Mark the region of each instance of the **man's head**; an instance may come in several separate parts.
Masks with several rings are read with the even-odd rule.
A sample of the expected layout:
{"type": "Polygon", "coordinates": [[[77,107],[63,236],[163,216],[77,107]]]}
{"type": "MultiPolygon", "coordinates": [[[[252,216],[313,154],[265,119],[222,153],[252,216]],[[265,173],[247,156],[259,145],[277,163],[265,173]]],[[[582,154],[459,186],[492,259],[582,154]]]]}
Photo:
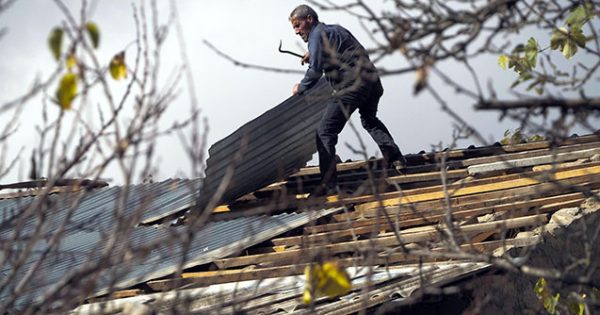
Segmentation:
{"type": "Polygon", "coordinates": [[[318,16],[314,9],[307,5],[300,5],[291,12],[289,19],[292,25],[294,30],[297,35],[301,36],[304,42],[308,42],[308,36],[312,28],[318,22],[318,16]]]}

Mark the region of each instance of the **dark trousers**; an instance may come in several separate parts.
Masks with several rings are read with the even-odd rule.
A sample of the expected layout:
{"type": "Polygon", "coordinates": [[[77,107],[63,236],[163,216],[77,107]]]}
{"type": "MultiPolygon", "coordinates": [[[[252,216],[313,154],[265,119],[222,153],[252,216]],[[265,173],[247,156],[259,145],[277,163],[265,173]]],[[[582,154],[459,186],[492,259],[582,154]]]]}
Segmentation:
{"type": "Polygon", "coordinates": [[[380,149],[386,164],[391,162],[401,157],[401,153],[388,130],[382,122],[376,116],[379,100],[383,93],[383,88],[380,81],[377,81],[349,91],[342,90],[341,92],[334,93],[334,96],[328,104],[317,131],[317,147],[319,158],[319,166],[321,174],[321,183],[328,188],[334,188],[337,184],[336,157],[336,151],[335,147],[338,140],[338,134],[340,133],[353,112],[358,108],[362,125],[369,133],[380,149]]]}

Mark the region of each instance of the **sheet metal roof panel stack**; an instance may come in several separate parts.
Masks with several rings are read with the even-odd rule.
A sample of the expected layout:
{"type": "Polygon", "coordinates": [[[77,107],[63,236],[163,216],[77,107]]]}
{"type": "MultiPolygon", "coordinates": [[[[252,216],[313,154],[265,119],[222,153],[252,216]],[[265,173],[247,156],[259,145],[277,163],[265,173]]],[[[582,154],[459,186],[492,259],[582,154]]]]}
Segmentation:
{"type": "Polygon", "coordinates": [[[234,173],[228,186],[221,196],[220,201],[231,201],[246,194],[265,186],[292,173],[305,165],[316,151],[315,134],[316,128],[332,92],[325,80],[321,80],[318,84],[305,95],[292,97],[241,127],[229,136],[213,145],[209,150],[209,158],[207,162],[206,177],[200,197],[199,205],[206,205],[216,192],[222,180],[226,178],[227,169],[233,168],[234,173]]]}

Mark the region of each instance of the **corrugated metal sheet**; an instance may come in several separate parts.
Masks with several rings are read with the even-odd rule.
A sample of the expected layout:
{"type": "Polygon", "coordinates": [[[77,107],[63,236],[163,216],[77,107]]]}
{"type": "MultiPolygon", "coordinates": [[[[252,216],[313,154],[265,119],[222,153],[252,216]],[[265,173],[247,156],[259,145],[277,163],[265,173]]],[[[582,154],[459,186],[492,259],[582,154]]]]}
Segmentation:
{"type": "Polygon", "coordinates": [[[227,188],[222,195],[221,201],[231,201],[286,176],[305,165],[316,151],[315,132],[331,93],[330,87],[323,78],[319,83],[304,96],[294,96],[238,129],[234,133],[213,145],[209,150],[209,158],[207,162],[206,176],[199,204],[204,206],[214,194],[227,173],[229,168],[233,167],[234,174],[227,188]]]}
{"type": "MultiPolygon", "coordinates": [[[[162,182],[134,185],[130,185],[128,191],[120,187],[110,187],[89,191],[82,196],[83,192],[55,194],[48,197],[58,215],[64,215],[73,202],[79,198],[81,199],[78,207],[81,211],[76,212],[74,220],[83,221],[91,219],[86,217],[80,217],[80,215],[92,213],[91,209],[103,209],[106,215],[110,215],[113,210],[117,208],[121,195],[128,193],[127,200],[124,208],[130,213],[137,211],[142,213],[141,221],[145,221],[155,217],[191,206],[197,197],[201,184],[201,179],[190,180],[184,179],[170,179],[162,182]]],[[[10,219],[18,209],[22,209],[31,203],[36,197],[25,197],[0,200],[0,225],[10,219]]]]}
{"type": "MultiPolygon", "coordinates": [[[[39,298],[63,277],[76,272],[88,263],[98,261],[107,245],[107,240],[117,232],[117,217],[132,219],[132,225],[141,217],[153,216],[189,204],[195,197],[191,191],[197,191],[198,181],[169,180],[160,183],[131,186],[122,213],[116,213],[123,188],[115,187],[86,193],[82,192],[50,196],[43,228],[49,235],[35,243],[34,251],[28,257],[16,278],[0,289],[0,302],[6,298],[18,282],[37,262],[42,262],[26,285],[17,303],[23,304],[39,298]],[[51,249],[47,256],[42,256],[49,248],[48,241],[57,228],[66,221],[66,233],[61,239],[58,249],[51,249]],[[82,199],[80,204],[75,203],[77,195],[82,199]],[[70,215],[68,209],[74,209],[70,215]]],[[[305,224],[311,220],[336,211],[331,209],[310,213],[286,213],[273,216],[263,215],[209,223],[196,232],[189,248],[185,249],[182,240],[173,239],[173,235],[183,231],[184,227],[152,227],[140,226],[133,229],[130,234],[119,237],[117,246],[121,246],[130,240],[134,252],[152,244],[156,246],[143,257],[129,261],[127,265],[118,263],[102,271],[102,277],[96,281],[96,292],[104,292],[112,281],[118,286],[127,286],[168,275],[175,271],[185,252],[187,259],[186,267],[207,263],[236,253],[248,247],[305,224]]],[[[0,239],[3,243],[14,238],[16,229],[5,213],[18,213],[34,201],[33,197],[0,201],[0,210],[3,215],[0,231],[0,239]]],[[[15,241],[10,242],[12,249],[18,251],[23,249],[41,217],[33,216],[21,230],[15,241]]],[[[14,268],[13,260],[6,260],[0,268],[0,284],[14,268]]]]}

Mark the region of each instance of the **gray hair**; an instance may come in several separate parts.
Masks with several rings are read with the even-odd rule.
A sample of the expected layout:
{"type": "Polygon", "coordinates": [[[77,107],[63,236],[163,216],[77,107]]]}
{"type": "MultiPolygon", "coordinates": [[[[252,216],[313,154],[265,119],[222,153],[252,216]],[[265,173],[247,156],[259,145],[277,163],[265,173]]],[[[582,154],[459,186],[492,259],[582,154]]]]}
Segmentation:
{"type": "Polygon", "coordinates": [[[307,5],[298,5],[291,13],[289,19],[290,21],[294,18],[306,19],[308,16],[312,16],[315,21],[318,21],[318,16],[315,10],[309,6],[307,5]]]}

